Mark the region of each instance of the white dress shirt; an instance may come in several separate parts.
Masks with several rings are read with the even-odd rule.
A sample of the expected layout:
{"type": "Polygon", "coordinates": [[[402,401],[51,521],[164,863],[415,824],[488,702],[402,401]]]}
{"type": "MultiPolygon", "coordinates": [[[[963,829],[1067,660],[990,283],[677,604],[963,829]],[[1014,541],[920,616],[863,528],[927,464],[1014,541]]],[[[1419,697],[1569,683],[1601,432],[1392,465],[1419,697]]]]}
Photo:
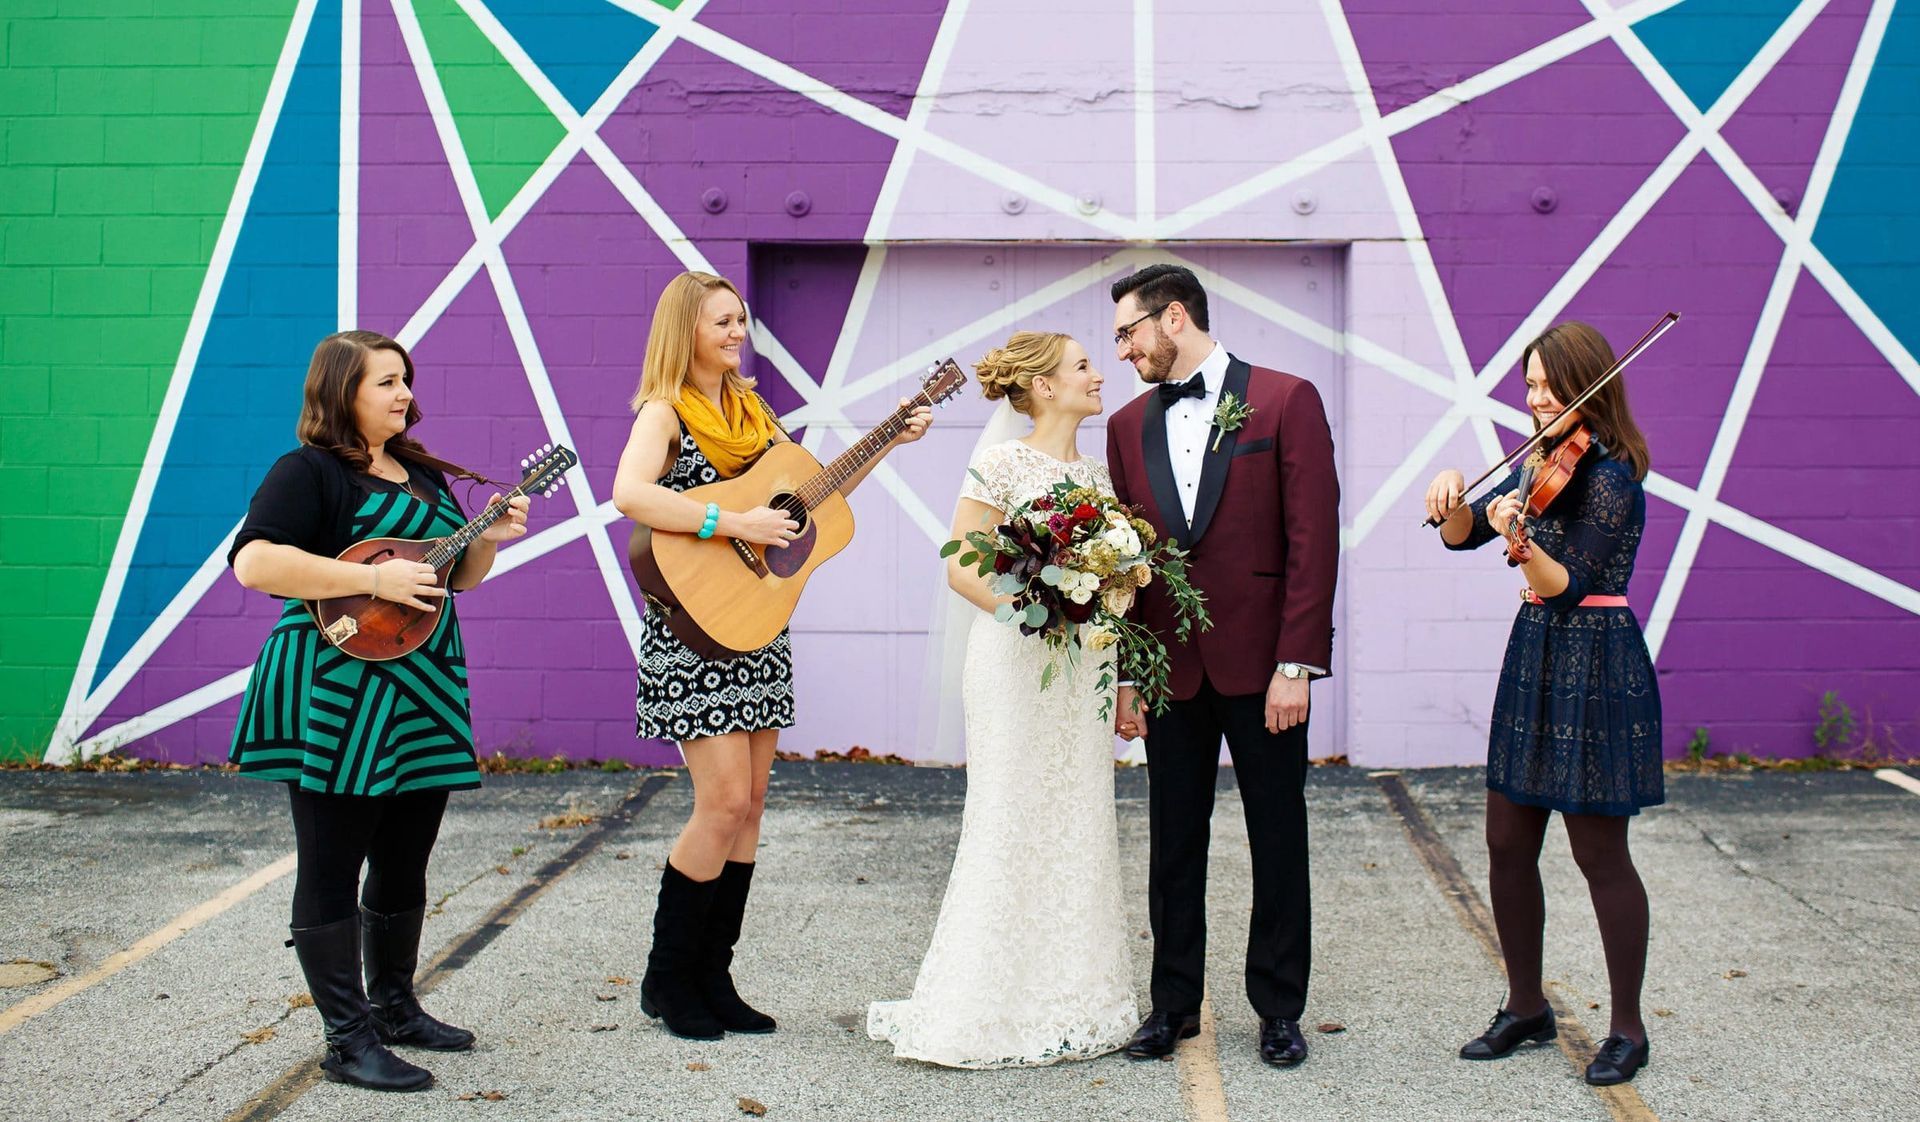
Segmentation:
{"type": "Polygon", "coordinates": [[[1187,526],[1192,526],[1204,460],[1212,438],[1213,417],[1219,403],[1230,356],[1218,342],[1189,378],[1197,374],[1205,378],[1205,391],[1203,396],[1183,398],[1165,410],[1169,455],[1172,474],[1187,526]]]}

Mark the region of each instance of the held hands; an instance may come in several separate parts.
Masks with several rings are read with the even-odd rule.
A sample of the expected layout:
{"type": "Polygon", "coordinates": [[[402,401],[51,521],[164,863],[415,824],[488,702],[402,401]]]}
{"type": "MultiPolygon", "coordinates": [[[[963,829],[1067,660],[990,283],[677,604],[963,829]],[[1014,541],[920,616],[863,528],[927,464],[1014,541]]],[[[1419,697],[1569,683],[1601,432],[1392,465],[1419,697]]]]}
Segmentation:
{"type": "MultiPolygon", "coordinates": [[[[527,531],[527,516],[530,505],[530,497],[520,496],[507,501],[508,511],[480,534],[480,540],[497,544],[524,535],[527,531]]],[[[502,495],[495,493],[488,502],[489,507],[502,502],[502,495]]]]}
{"type": "Polygon", "coordinates": [[[1465,492],[1465,480],[1462,473],[1454,469],[1448,469],[1440,472],[1433,480],[1426,492],[1425,503],[1428,515],[1434,522],[1445,522],[1459,506],[1465,492]]]}
{"type": "Polygon", "coordinates": [[[1118,687],[1115,710],[1115,733],[1123,739],[1132,740],[1144,737],[1147,733],[1147,721],[1143,704],[1134,686],[1123,685],[1118,687]]]}
{"type": "MultiPolygon", "coordinates": [[[[896,444],[910,443],[918,440],[925,434],[932,421],[932,410],[923,404],[911,413],[907,420],[905,429],[895,440],[896,444]]],[[[899,405],[906,406],[911,402],[911,398],[902,398],[899,405]]]]}
{"type": "Polygon", "coordinates": [[[729,536],[752,543],[785,548],[798,536],[800,527],[785,511],[763,506],[732,517],[736,524],[733,532],[729,536]]]}
{"type": "Polygon", "coordinates": [[[1306,678],[1289,679],[1276,671],[1270,682],[1265,699],[1265,726],[1270,733],[1276,733],[1307,722],[1310,707],[1309,682],[1306,678]]]}
{"type": "Polygon", "coordinates": [[[393,559],[371,567],[374,574],[373,595],[377,598],[430,612],[437,609],[432,601],[447,596],[446,589],[437,586],[437,576],[434,567],[428,564],[404,559],[393,559]]]}

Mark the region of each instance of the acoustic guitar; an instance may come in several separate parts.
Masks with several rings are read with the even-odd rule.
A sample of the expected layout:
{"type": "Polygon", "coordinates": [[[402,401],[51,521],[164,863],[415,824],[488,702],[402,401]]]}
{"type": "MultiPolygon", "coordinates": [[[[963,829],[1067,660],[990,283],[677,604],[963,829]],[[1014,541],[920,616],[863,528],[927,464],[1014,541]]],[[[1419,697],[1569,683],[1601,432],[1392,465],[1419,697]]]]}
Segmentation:
{"type": "MultiPolygon", "coordinates": [[[[547,445],[521,462],[526,477],[497,503],[493,503],[454,533],[438,539],[374,538],[355,543],[337,555],[340,560],[372,565],[395,559],[417,560],[435,567],[437,584],[444,589],[460,553],[508,510],[507,499],[538,493],[549,496],[564,483],[564,473],[579,462],[574,452],[564,446],[547,445]]],[[[441,617],[440,611],[427,611],[366,595],[353,595],[305,601],[324,638],[343,652],[366,661],[387,661],[409,654],[429,639],[441,617]]]]}
{"type": "Polygon", "coordinates": [[[784,511],[801,529],[786,548],[772,548],[720,536],[703,539],[692,533],[663,531],[637,524],[629,542],[629,562],[638,584],[686,647],[707,659],[731,658],[766,646],[787,626],[807,580],[820,565],[846,547],[855,532],[851,510],[839,487],[888,448],[918,406],[942,404],[963,389],[967,376],[951,357],[929,367],[929,373],[915,396],[825,467],[795,441],[775,442],[740,476],[683,491],[688,498],[738,512],[765,506],[784,511]]]}

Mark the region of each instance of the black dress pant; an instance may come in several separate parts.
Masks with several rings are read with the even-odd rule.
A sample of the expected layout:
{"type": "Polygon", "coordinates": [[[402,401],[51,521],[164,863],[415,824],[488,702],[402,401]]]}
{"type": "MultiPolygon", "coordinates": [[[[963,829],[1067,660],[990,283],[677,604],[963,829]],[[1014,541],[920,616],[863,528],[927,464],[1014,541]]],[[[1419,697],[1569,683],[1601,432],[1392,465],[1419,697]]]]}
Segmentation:
{"type": "Polygon", "coordinates": [[[1276,734],[1265,730],[1265,695],[1222,696],[1205,680],[1191,700],[1171,702],[1166,712],[1150,718],[1146,749],[1149,768],[1150,843],[1149,906],[1154,945],[1151,984],[1152,1009],[1175,1014],[1197,1012],[1202,1001],[1205,967],[1207,860],[1221,736],[1225,736],[1244,804],[1251,853],[1253,901],[1246,960],[1246,992],[1257,1015],[1298,1020],[1303,1013],[1310,966],[1310,898],[1304,782],[1307,763],[1306,723],[1276,734]]]}

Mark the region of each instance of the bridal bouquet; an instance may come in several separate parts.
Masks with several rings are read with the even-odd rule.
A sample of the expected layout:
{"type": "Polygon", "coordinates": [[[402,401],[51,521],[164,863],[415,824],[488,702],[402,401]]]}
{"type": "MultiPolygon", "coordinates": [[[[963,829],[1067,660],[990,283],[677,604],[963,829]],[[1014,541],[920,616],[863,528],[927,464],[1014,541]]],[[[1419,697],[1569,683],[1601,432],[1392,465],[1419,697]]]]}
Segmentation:
{"type": "MultiPolygon", "coordinates": [[[[1169,665],[1164,645],[1145,626],[1126,618],[1137,591],[1158,578],[1164,582],[1177,612],[1177,637],[1184,642],[1196,624],[1203,630],[1211,625],[1204,597],[1187,579],[1186,553],[1170,542],[1158,543],[1152,526],[1113,496],[1063,479],[1043,495],[1009,512],[1005,524],[945,543],[940,556],[948,558],[966,548],[958,561],[989,578],[991,591],[1014,599],[998,607],[995,617],[1029,635],[1038,635],[1076,667],[1084,650],[1118,649],[1118,659],[1101,670],[1102,718],[1111,716],[1114,664],[1128,668],[1144,704],[1157,714],[1165,706],[1169,665]]],[[[1054,658],[1042,672],[1041,688],[1050,686],[1058,663],[1054,658]]]]}

